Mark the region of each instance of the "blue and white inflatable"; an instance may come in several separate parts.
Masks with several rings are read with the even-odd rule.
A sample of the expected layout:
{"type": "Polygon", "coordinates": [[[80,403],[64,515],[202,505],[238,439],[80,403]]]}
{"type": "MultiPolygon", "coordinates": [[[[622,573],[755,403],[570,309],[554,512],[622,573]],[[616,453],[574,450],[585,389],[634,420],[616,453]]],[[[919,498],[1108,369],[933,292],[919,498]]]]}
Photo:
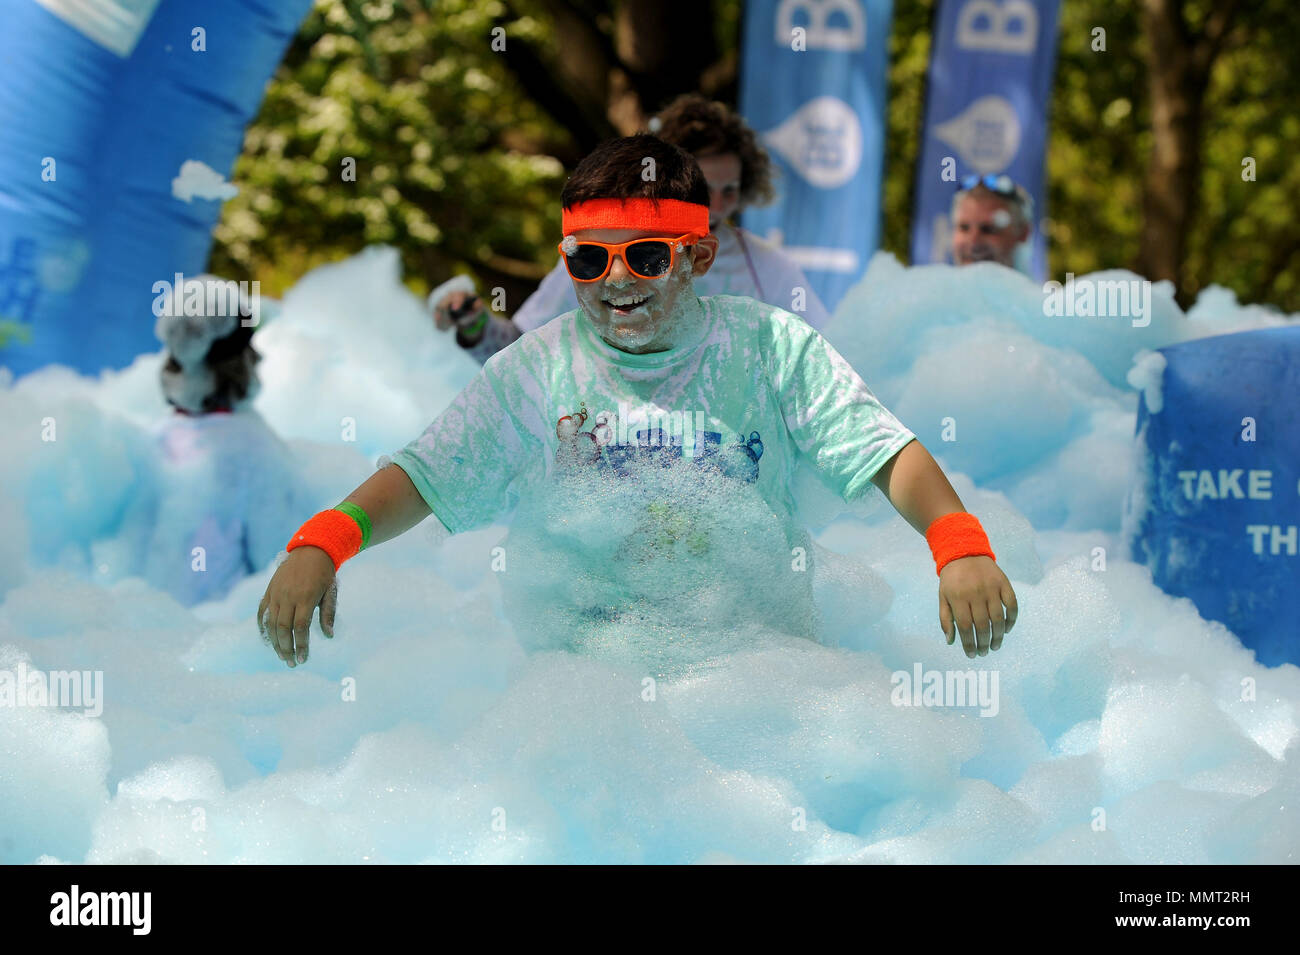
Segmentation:
{"type": "Polygon", "coordinates": [[[312,3],[307,0],[41,0],[4,0],[0,48],[0,111],[6,131],[0,141],[0,318],[19,324],[29,339],[0,348],[0,362],[18,375],[56,361],[86,373],[127,366],[138,354],[157,350],[152,309],[155,283],[204,271],[221,203],[236,191],[225,179],[242,147],[244,129],[259,108],[267,82],[312,3]]]}
{"type": "Polygon", "coordinates": [[[1129,380],[1142,389],[1137,425],[1139,471],[1126,505],[1126,537],[1135,559],[1150,566],[1155,583],[1170,594],[1190,597],[1204,617],[1225,623],[1265,664],[1300,663],[1300,626],[1294,618],[1294,597],[1300,590],[1300,329],[1291,325],[1194,340],[1159,350],[1140,359],[1129,380]]]}

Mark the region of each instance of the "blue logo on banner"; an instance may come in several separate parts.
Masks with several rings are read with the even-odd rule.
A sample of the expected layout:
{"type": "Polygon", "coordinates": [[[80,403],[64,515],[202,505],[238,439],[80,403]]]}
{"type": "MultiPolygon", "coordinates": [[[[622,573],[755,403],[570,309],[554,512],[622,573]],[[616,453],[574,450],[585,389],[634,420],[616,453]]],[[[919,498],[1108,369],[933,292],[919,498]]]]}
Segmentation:
{"type": "Polygon", "coordinates": [[[930,68],[924,137],[918,172],[911,261],[916,264],[950,261],[951,245],[951,205],[960,180],[968,174],[1007,174],[1030,193],[1034,201],[1034,229],[1024,269],[1040,281],[1046,273],[1046,242],[1040,226],[1045,217],[1044,162],[1047,131],[1047,112],[1054,70],[1059,0],[941,0],[930,68]]]}
{"type": "Polygon", "coordinates": [[[741,98],[741,110],[782,173],[777,182],[778,201],[769,206],[747,210],[742,217],[745,227],[783,246],[783,251],[803,268],[820,299],[830,311],[861,275],[868,259],[878,246],[889,30],[893,0],[754,0],[746,5],[741,98]]]}

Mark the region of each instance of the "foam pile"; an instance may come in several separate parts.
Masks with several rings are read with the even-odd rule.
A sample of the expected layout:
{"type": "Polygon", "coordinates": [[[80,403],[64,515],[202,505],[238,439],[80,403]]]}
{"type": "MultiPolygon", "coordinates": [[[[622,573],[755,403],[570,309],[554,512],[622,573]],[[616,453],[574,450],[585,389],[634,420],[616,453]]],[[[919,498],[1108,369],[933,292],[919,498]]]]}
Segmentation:
{"type": "MultiPolygon", "coordinates": [[[[590,569],[561,563],[528,580],[507,543],[505,569],[492,569],[507,529],[499,526],[441,541],[432,521],[351,561],[342,571],[335,640],[314,631],[310,663],[288,671],[259,640],[252,616],[274,568],[263,567],[219,598],[188,607],[129,566],[141,495],[171,495],[147,435],[160,414],[156,355],[94,381],[52,368],[0,389],[0,433],[12,453],[0,474],[0,515],[10,532],[0,547],[0,704],[5,704],[3,673],[102,672],[101,715],[37,704],[0,706],[0,862],[1041,862],[1284,863],[1300,855],[1300,669],[1260,667],[1232,634],[1161,591],[1114,546],[1130,460],[1136,394],[1126,379],[1138,353],[1196,334],[1281,321],[1209,290],[1187,321],[1157,285],[1148,326],[1101,329],[1043,316],[1041,288],[996,267],[905,269],[879,256],[827,331],[881,398],[940,459],[967,507],[981,516],[1020,600],[1020,622],[1000,652],[970,661],[939,632],[934,570],[923,540],[889,509],[807,508],[816,533],[812,588],[821,617],[819,643],[782,629],[780,572],[757,574],[749,593],[710,590],[703,605],[683,604],[681,633],[614,625],[575,654],[508,622],[521,600],[570,599],[590,569]],[[950,686],[969,672],[969,696],[954,702],[950,686]],[[58,441],[39,440],[45,417],[58,421],[58,441]],[[941,440],[949,416],[957,439],[941,440]]],[[[383,250],[307,275],[255,343],[265,356],[259,409],[290,451],[279,463],[312,507],[329,506],[367,476],[377,455],[405,445],[474,373],[474,365],[431,329],[383,250]]],[[[718,500],[724,537],[754,519],[718,500]]],[[[690,541],[669,536],[687,570],[690,541]]],[[[594,533],[579,520],[566,534],[594,533]]]]}

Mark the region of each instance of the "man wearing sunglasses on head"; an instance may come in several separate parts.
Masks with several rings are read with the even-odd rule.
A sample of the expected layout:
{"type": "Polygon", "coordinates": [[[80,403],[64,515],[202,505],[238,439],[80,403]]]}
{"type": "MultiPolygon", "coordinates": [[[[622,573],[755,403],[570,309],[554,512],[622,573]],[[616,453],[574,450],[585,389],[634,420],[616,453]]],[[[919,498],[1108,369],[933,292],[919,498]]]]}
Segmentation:
{"type": "Polygon", "coordinates": [[[952,251],[954,264],[961,266],[982,262],[996,262],[1009,268],[1018,268],[1017,253],[1030,236],[1032,217],[1032,199],[1024,188],[1018,185],[1007,175],[973,175],[962,179],[952,204],[952,251]]]}

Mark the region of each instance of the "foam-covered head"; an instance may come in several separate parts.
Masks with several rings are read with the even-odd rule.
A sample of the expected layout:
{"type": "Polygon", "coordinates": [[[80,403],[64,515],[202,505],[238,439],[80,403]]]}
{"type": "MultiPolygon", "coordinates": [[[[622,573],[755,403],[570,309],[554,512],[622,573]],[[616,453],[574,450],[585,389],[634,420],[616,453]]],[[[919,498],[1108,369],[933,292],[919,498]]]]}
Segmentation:
{"type": "MultiPolygon", "coordinates": [[[[225,313],[220,309],[210,309],[205,306],[198,315],[168,312],[158,316],[154,332],[167,350],[167,359],[160,370],[160,381],[164,396],[169,404],[191,414],[233,409],[252,400],[260,389],[255,369],[260,357],[250,344],[254,328],[243,323],[238,312],[225,313]]],[[[223,281],[212,276],[199,276],[198,283],[223,281]]],[[[240,299],[240,311],[249,311],[249,305],[240,299]]]]}

